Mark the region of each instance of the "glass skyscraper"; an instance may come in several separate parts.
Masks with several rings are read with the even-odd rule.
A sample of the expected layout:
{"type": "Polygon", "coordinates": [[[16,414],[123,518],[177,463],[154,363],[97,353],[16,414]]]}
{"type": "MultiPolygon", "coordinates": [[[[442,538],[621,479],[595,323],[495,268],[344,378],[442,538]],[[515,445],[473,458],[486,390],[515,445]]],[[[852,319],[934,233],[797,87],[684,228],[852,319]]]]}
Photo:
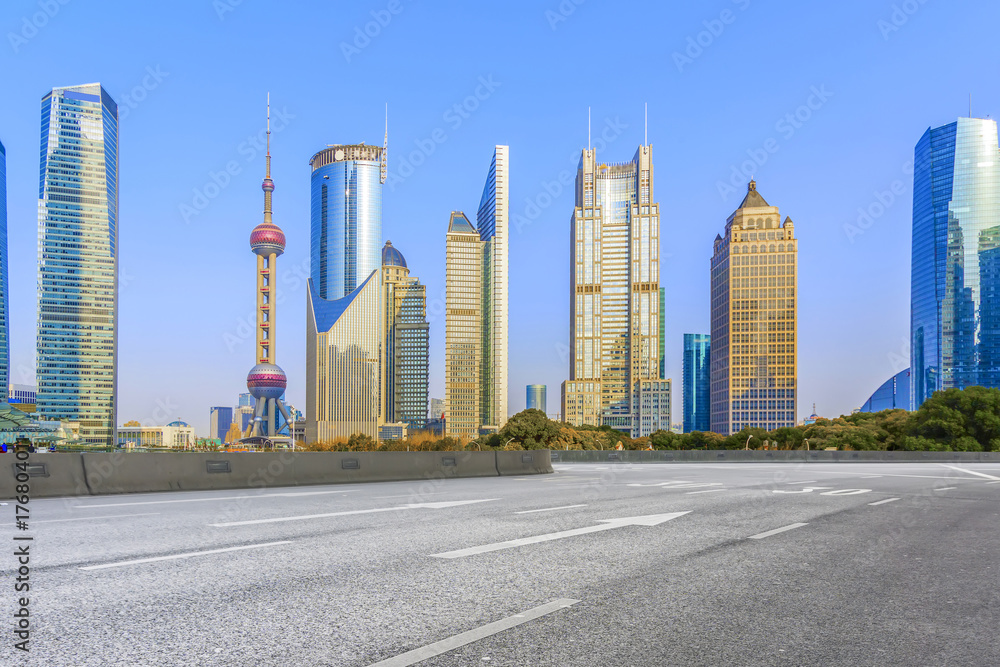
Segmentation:
{"type": "Polygon", "coordinates": [[[859,411],[869,413],[892,409],[908,409],[910,398],[910,368],[898,373],[881,385],[862,406],[859,411]]]}
{"type": "Polygon", "coordinates": [[[328,300],[341,299],[351,293],[381,266],[382,228],[382,171],[384,147],[361,145],[333,145],[315,154],[310,161],[312,169],[311,184],[311,278],[319,297],[328,300]]]}
{"type": "Polygon", "coordinates": [[[6,397],[7,388],[10,382],[9,327],[8,280],[7,224],[6,193],[6,154],[4,145],[0,141],[0,382],[6,397]]]}
{"type": "Polygon", "coordinates": [[[392,423],[405,423],[412,429],[423,429],[426,425],[429,388],[429,325],[426,319],[426,289],[416,277],[410,276],[404,256],[387,241],[382,251],[383,303],[384,317],[383,379],[386,404],[384,421],[392,423]]]}
{"type": "Polygon", "coordinates": [[[42,98],[38,234],[37,413],[45,419],[79,423],[81,441],[115,446],[116,414],[118,289],[118,107],[99,83],[55,89],[42,98]]]}
{"type": "Polygon", "coordinates": [[[210,438],[218,438],[221,442],[226,442],[226,436],[233,422],[233,409],[230,407],[212,407],[210,410],[210,438]]]}
{"type": "Polygon", "coordinates": [[[1000,151],[995,120],[960,118],[953,123],[926,131],[915,147],[911,287],[911,406],[916,409],[937,390],[977,385],[1000,388],[1000,151]]]}
{"type": "Polygon", "coordinates": [[[536,409],[547,413],[547,385],[534,384],[526,386],[526,409],[536,409]]]}
{"type": "Polygon", "coordinates": [[[711,336],[706,334],[684,334],[683,339],[683,432],[688,433],[695,431],[710,431],[710,358],[711,336]]]}

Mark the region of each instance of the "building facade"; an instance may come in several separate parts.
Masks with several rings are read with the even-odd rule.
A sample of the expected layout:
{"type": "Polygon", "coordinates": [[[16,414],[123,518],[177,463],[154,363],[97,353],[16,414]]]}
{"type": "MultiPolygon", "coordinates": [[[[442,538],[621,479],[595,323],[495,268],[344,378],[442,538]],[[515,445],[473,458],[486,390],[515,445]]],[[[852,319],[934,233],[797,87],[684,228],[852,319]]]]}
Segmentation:
{"type": "Polygon", "coordinates": [[[79,422],[81,441],[112,446],[116,443],[116,411],[118,304],[118,170],[119,140],[117,104],[98,83],[55,89],[43,97],[41,119],[41,157],[38,213],[39,237],[37,348],[38,415],[43,419],[79,422]]]}
{"type": "Polygon", "coordinates": [[[497,145],[495,150],[478,210],[476,226],[472,224],[463,212],[452,212],[446,239],[446,325],[445,352],[446,432],[448,436],[472,438],[501,428],[507,421],[508,254],[509,174],[508,147],[497,145]]]}
{"type": "Polygon", "coordinates": [[[191,449],[196,445],[196,438],[193,427],[182,421],[176,421],[164,426],[131,426],[119,427],[117,435],[117,446],[124,448],[154,448],[191,449]]]}
{"type": "Polygon", "coordinates": [[[547,414],[547,385],[534,384],[526,386],[526,409],[535,409],[547,414]]]}
{"type": "Polygon", "coordinates": [[[0,378],[1,386],[8,386],[10,378],[9,321],[9,279],[7,237],[6,153],[4,145],[0,141],[0,378]]]}
{"type": "Polygon", "coordinates": [[[210,410],[210,438],[217,438],[221,441],[225,443],[227,434],[233,422],[233,409],[229,407],[212,407],[210,410]]]}
{"type": "Polygon", "coordinates": [[[426,318],[426,287],[415,277],[410,276],[404,256],[387,241],[382,251],[383,319],[385,338],[383,350],[383,380],[387,404],[384,411],[386,422],[406,424],[410,429],[423,429],[426,425],[427,415],[429,372],[429,325],[426,318]]]}
{"type": "Polygon", "coordinates": [[[696,431],[710,431],[710,382],[711,336],[704,334],[683,334],[683,432],[688,433],[696,431]]]}
{"type": "Polygon", "coordinates": [[[727,436],[749,426],[770,430],[796,425],[797,373],[797,307],[796,303],[797,251],[793,222],[788,216],[782,225],[778,207],[770,206],[757,191],[755,181],[750,181],[745,199],[727,221],[724,236],[716,236],[711,264],[711,346],[710,350],[711,386],[711,430],[727,436]]]}
{"type": "Polygon", "coordinates": [[[892,409],[901,409],[908,410],[910,403],[910,390],[911,386],[910,375],[910,368],[898,373],[881,385],[862,406],[858,411],[869,413],[892,409]]]}
{"type": "Polygon", "coordinates": [[[961,117],[953,123],[926,131],[915,147],[911,287],[911,407],[916,409],[937,390],[978,385],[1000,389],[1000,152],[995,120],[961,117]]]}
{"type": "Polygon", "coordinates": [[[570,378],[562,387],[562,415],[572,425],[607,425],[638,437],[649,435],[646,424],[663,423],[665,414],[649,415],[642,412],[654,402],[638,399],[644,394],[642,382],[660,380],[665,361],[661,353],[661,295],[659,285],[659,205],[654,201],[652,146],[640,145],[631,162],[620,164],[598,163],[595,149],[584,149],[576,179],[576,203],[571,221],[570,378]]]}

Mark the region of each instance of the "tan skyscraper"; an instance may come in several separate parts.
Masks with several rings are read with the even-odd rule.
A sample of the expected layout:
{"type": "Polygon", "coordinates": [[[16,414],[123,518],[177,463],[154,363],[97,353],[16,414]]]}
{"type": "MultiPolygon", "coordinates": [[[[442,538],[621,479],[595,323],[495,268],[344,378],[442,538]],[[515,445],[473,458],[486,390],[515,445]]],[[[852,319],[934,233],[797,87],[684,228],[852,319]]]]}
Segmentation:
{"type": "Polygon", "coordinates": [[[576,204],[571,222],[570,379],[562,385],[562,408],[565,421],[575,425],[606,425],[639,437],[670,426],[670,381],[660,377],[659,220],[659,205],[654,201],[652,145],[642,145],[630,162],[622,164],[598,164],[595,149],[583,150],[576,181],[576,204]]]}
{"type": "Polygon", "coordinates": [[[757,191],[755,181],[750,181],[745,199],[727,221],[725,235],[716,237],[711,265],[711,430],[727,436],[748,426],[770,430],[796,424],[797,360],[797,308],[796,304],[797,242],[794,237],[794,224],[788,216],[782,225],[778,207],[770,206],[757,191]]]}
{"type": "Polygon", "coordinates": [[[475,438],[482,432],[496,431],[507,421],[508,209],[508,146],[497,146],[477,213],[476,225],[472,224],[464,213],[457,211],[451,214],[446,245],[446,348],[445,352],[446,432],[447,436],[475,438]]]}

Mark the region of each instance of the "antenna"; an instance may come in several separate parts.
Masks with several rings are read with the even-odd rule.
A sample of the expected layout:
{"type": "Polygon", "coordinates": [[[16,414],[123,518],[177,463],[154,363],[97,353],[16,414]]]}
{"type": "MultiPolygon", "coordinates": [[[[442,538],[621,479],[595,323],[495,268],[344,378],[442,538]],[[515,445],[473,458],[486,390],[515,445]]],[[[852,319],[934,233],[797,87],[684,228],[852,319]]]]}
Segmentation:
{"type": "Polygon", "coordinates": [[[388,121],[387,102],[385,108],[385,131],[382,158],[380,168],[380,183],[383,184],[387,181],[387,165],[388,121]]]}
{"type": "Polygon", "coordinates": [[[969,99],[969,117],[972,118],[972,95],[970,92],[969,99]]]}
{"type": "Polygon", "coordinates": [[[591,148],[591,107],[588,106],[588,152],[591,148]]]}
{"type": "Polygon", "coordinates": [[[271,134],[270,125],[270,96],[268,91],[267,96],[267,149],[267,153],[269,156],[269,150],[270,132],[271,134]]]}
{"type": "Polygon", "coordinates": [[[648,145],[648,103],[644,103],[644,145],[648,145]]]}

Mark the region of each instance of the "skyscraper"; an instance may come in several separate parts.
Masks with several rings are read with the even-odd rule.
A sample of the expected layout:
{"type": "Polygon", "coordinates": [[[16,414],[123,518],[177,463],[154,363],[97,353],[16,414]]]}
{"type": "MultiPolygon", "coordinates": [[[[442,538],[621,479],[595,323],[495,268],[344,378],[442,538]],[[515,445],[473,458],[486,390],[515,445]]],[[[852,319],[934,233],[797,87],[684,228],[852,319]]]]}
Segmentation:
{"type": "Polygon", "coordinates": [[[666,358],[665,351],[666,347],[665,340],[666,316],[666,289],[662,287],[659,290],[659,378],[666,378],[666,358]]]}
{"type": "Polygon", "coordinates": [[[384,421],[392,423],[406,423],[411,430],[425,428],[427,419],[428,387],[429,325],[426,319],[426,289],[417,278],[410,276],[404,256],[388,240],[382,250],[383,303],[385,342],[383,348],[383,379],[386,404],[384,421]]]}
{"type": "Polygon", "coordinates": [[[1000,388],[1000,154],[995,120],[960,118],[953,123],[926,131],[915,147],[911,287],[911,404],[915,410],[937,390],[977,385],[1000,388]]]}
{"type": "Polygon", "coordinates": [[[226,441],[226,435],[233,421],[233,409],[229,407],[212,407],[210,410],[210,432],[209,437],[213,438],[217,438],[224,442],[226,441]]]}
{"type": "Polygon", "coordinates": [[[571,222],[570,379],[562,385],[562,410],[565,420],[573,425],[607,425],[637,437],[649,435],[648,429],[669,420],[670,383],[661,378],[659,258],[659,205],[654,201],[652,145],[641,145],[630,162],[622,164],[598,163],[595,149],[583,150],[576,180],[576,202],[571,222]],[[644,412],[653,409],[662,411],[654,415],[644,412]]]}
{"type": "Polygon", "coordinates": [[[272,220],[272,197],[274,186],[271,175],[269,95],[268,97],[267,145],[266,156],[266,174],[261,186],[264,194],[264,221],[252,230],[249,240],[251,250],[257,256],[256,279],[256,364],[247,375],[247,388],[255,399],[254,422],[251,436],[273,439],[283,434],[291,439],[288,429],[291,419],[282,399],[287,386],[287,379],[283,370],[275,364],[276,350],[276,314],[277,259],[284,251],[286,239],[284,233],[272,220]]]}
{"type": "MultiPolygon", "coordinates": [[[[387,402],[384,378],[386,334],[385,299],[383,288],[381,241],[381,200],[386,171],[386,146],[332,145],[311,158],[311,274],[307,296],[307,335],[306,440],[310,442],[347,438],[359,432],[377,440],[380,426],[385,423],[387,402]]],[[[423,414],[426,397],[419,410],[423,414]]]]}
{"type": "Polygon", "coordinates": [[[535,409],[543,412],[547,412],[547,385],[534,384],[526,386],[526,409],[535,409]]]}
{"type": "Polygon", "coordinates": [[[446,241],[446,307],[445,376],[447,428],[448,436],[474,438],[482,431],[500,429],[507,421],[507,394],[508,232],[509,196],[508,183],[509,167],[507,146],[497,145],[495,150],[480,203],[475,227],[461,211],[451,213],[446,241]]]}
{"type": "Polygon", "coordinates": [[[683,429],[685,433],[710,430],[710,356],[711,336],[704,334],[683,334],[683,429]]]}
{"type": "Polygon", "coordinates": [[[6,154],[4,145],[0,141],[0,383],[0,387],[8,387],[10,378],[9,332],[8,277],[7,227],[6,192],[6,154]]]}
{"type": "Polygon", "coordinates": [[[750,181],[745,199],[727,221],[724,236],[716,236],[711,264],[711,430],[724,435],[735,433],[746,427],[772,429],[796,425],[797,360],[797,308],[796,304],[797,242],[794,236],[794,224],[788,216],[782,225],[778,207],[770,206],[757,191],[755,181],[750,181]]]}
{"type": "Polygon", "coordinates": [[[38,415],[45,419],[80,423],[80,440],[91,443],[115,446],[116,414],[118,294],[118,116],[117,104],[98,83],[54,89],[42,98],[41,121],[41,154],[38,223],[39,243],[37,353],[38,415]]]}

